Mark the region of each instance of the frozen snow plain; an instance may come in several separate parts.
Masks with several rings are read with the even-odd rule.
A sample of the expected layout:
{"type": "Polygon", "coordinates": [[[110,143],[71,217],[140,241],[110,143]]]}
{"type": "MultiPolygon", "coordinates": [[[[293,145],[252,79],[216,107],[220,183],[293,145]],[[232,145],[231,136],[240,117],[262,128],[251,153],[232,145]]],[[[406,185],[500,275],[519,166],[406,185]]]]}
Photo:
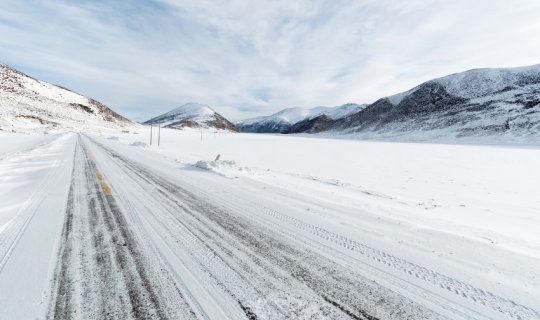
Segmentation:
{"type": "Polygon", "coordinates": [[[540,166],[540,149],[536,146],[497,146],[403,143],[324,139],[293,136],[218,133],[191,131],[162,130],[160,147],[149,145],[149,133],[88,135],[68,134],[23,136],[9,133],[0,133],[0,319],[95,319],[99,318],[216,319],[540,319],[540,166]]]}

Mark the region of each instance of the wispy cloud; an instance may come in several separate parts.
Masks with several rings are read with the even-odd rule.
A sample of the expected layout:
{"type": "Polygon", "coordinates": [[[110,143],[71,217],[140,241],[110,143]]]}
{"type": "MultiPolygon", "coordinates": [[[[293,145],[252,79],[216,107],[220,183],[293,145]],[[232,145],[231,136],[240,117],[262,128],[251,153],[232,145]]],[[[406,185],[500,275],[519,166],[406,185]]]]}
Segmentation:
{"type": "Polygon", "coordinates": [[[348,102],[370,102],[379,97],[402,91],[430,78],[477,67],[503,67],[540,63],[540,43],[537,39],[540,32],[540,2],[533,0],[514,2],[503,0],[417,0],[409,1],[391,0],[323,1],[309,0],[287,1],[223,1],[144,0],[124,1],[19,1],[7,0],[0,3],[0,59],[30,74],[68,87],[101,100],[120,112],[137,119],[143,119],[189,101],[209,103],[227,116],[238,118],[276,111],[289,106],[335,105],[348,102]]]}

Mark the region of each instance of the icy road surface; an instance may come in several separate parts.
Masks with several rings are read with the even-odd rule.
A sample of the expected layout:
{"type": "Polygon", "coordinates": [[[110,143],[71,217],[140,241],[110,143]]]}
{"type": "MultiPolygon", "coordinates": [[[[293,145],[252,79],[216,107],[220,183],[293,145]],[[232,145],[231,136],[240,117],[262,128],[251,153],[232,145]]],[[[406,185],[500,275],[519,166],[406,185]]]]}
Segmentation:
{"type": "MultiPolygon", "coordinates": [[[[3,206],[2,216],[9,217],[0,227],[0,319],[373,319],[540,319],[537,301],[524,295],[514,296],[515,288],[493,292],[476,279],[446,271],[427,260],[413,260],[411,255],[397,252],[367,241],[301,212],[299,208],[316,208],[325,204],[283,188],[255,180],[245,179],[241,187],[231,183],[231,179],[194,167],[180,170],[177,163],[164,157],[157,158],[150,154],[135,153],[113,141],[93,136],[68,134],[19,155],[24,161],[3,164],[17,169],[1,171],[11,179],[25,178],[29,185],[19,190],[33,190],[22,206],[3,206]]],[[[505,252],[525,266],[526,276],[538,266],[537,258],[505,252]]]]}

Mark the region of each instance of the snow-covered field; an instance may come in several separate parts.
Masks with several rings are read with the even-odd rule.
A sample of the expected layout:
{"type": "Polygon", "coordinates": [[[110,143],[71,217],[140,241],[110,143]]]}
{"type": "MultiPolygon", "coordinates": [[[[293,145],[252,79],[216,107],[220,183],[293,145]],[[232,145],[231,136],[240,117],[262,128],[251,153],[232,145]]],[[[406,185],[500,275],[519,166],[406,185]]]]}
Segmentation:
{"type": "Polygon", "coordinates": [[[315,191],[320,199],[332,203],[355,206],[360,209],[369,204],[385,209],[389,206],[394,210],[385,210],[392,218],[402,217],[415,224],[454,233],[490,243],[489,237],[499,245],[526,252],[534,257],[540,257],[540,236],[535,228],[540,226],[540,216],[535,214],[540,208],[540,199],[537,195],[540,185],[540,148],[535,146],[523,147],[379,142],[352,140],[320,139],[281,135],[239,134],[217,133],[206,131],[201,135],[200,131],[180,131],[163,129],[160,146],[156,146],[156,136],[154,131],[154,145],[149,147],[148,131],[138,135],[117,135],[121,143],[130,144],[138,141],[146,144],[146,150],[159,153],[184,164],[206,168],[229,177],[239,177],[259,180],[310,195],[315,191]],[[213,161],[219,153],[221,161],[213,161]]]}
{"type": "MultiPolygon", "coordinates": [[[[484,319],[538,319],[540,310],[540,197],[540,148],[532,147],[373,142],[274,135],[236,134],[226,132],[161,130],[160,146],[149,144],[149,133],[147,128],[138,134],[40,136],[25,145],[23,153],[3,147],[15,156],[0,159],[0,222],[0,243],[9,244],[9,250],[0,251],[4,263],[0,267],[0,318],[70,315],[74,318],[89,318],[102,308],[110,308],[113,315],[125,317],[123,304],[132,291],[145,292],[140,300],[164,314],[229,319],[258,317],[263,319],[300,318],[412,319],[425,318],[484,319]],[[104,275],[123,274],[123,278],[104,278],[125,290],[112,297],[113,289],[100,283],[101,266],[87,261],[99,248],[122,256],[128,267],[106,269],[104,275]],[[83,218],[85,212],[99,209],[101,203],[103,219],[114,216],[115,226],[103,227],[99,243],[87,231],[97,222],[83,218]],[[27,273],[42,281],[17,288],[17,279],[28,278],[27,273]],[[17,178],[24,184],[25,196],[18,196],[12,181],[17,178]],[[152,296],[167,291],[169,297],[156,307],[152,296]],[[109,299],[84,301],[91,292],[106,295],[109,299]],[[18,215],[24,218],[15,230],[7,221],[18,215]],[[140,268],[169,271],[147,276],[140,268]],[[47,233],[29,230],[44,230],[41,223],[52,218],[47,233]],[[72,223],[60,227],[64,210],[72,223]],[[29,196],[57,194],[47,201],[29,196]],[[173,281],[181,294],[166,285],[173,281]]],[[[15,134],[0,134],[0,145],[15,138],[15,134]]]]}
{"type": "MultiPolygon", "coordinates": [[[[358,237],[382,249],[466,279],[510,297],[519,298],[540,307],[540,215],[540,166],[540,148],[534,146],[524,147],[379,142],[352,140],[322,139],[280,135],[236,134],[205,132],[195,131],[163,130],[159,149],[154,136],[154,145],[137,151],[156,153],[174,160],[185,166],[207,169],[231,179],[231,185],[238,186],[246,180],[257,180],[289,191],[296,197],[305,197],[305,219],[316,219],[328,227],[342,228],[354,237],[358,237]],[[220,161],[213,161],[219,153],[220,161]]],[[[142,134],[118,136],[119,142],[128,145],[138,140],[149,144],[148,131],[142,134]]]]}

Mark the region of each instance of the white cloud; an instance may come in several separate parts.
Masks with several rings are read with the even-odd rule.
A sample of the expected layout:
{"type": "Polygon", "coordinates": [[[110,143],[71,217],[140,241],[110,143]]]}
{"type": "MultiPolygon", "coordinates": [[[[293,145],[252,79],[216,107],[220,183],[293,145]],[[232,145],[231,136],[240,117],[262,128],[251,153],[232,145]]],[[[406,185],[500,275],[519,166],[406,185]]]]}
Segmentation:
{"type": "Polygon", "coordinates": [[[478,67],[506,67],[540,63],[540,42],[536,40],[540,31],[540,1],[524,0],[512,3],[506,0],[436,0],[280,1],[242,1],[238,0],[192,1],[171,0],[118,2],[114,1],[35,1],[22,3],[8,0],[0,3],[0,55],[2,60],[35,76],[58,83],[99,99],[128,116],[143,119],[189,101],[207,102],[227,116],[237,118],[273,112],[285,107],[296,106],[335,105],[348,102],[370,102],[380,97],[402,91],[434,77],[478,67]]]}

